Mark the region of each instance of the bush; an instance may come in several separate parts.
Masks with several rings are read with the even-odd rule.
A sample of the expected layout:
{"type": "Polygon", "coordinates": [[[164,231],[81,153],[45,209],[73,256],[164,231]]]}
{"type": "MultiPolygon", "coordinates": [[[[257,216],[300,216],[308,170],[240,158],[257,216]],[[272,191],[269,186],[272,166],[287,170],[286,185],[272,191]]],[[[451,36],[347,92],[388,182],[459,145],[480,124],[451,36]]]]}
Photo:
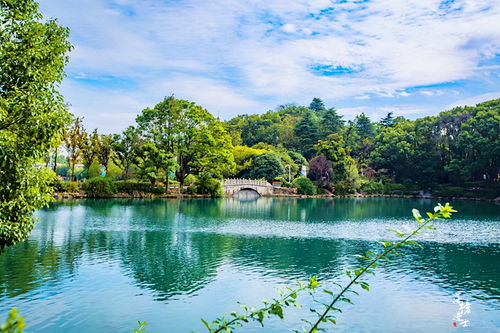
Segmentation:
{"type": "Polygon", "coordinates": [[[316,187],[312,181],[309,178],[305,177],[297,177],[292,183],[295,188],[297,188],[297,192],[300,194],[311,195],[315,195],[317,191],[316,187]]]}
{"type": "Polygon", "coordinates": [[[454,186],[448,186],[442,185],[444,186],[441,186],[433,192],[433,196],[444,197],[463,197],[464,195],[465,189],[460,187],[454,186]]]}
{"type": "Polygon", "coordinates": [[[152,184],[148,182],[126,181],[122,181],[118,182],[115,182],[116,188],[118,193],[125,193],[129,194],[140,193],[145,193],[156,194],[160,195],[165,193],[165,187],[152,185],[152,184]]]}
{"type": "Polygon", "coordinates": [[[351,194],[355,193],[356,190],[347,182],[345,181],[340,181],[336,183],[335,184],[334,189],[335,187],[335,192],[333,192],[337,195],[344,195],[351,194]]]}
{"type": "Polygon", "coordinates": [[[221,183],[216,179],[206,176],[200,176],[199,178],[198,176],[197,187],[197,193],[200,194],[206,194],[211,196],[212,197],[223,197],[224,192],[221,183]]]}
{"type": "Polygon", "coordinates": [[[182,194],[189,194],[191,195],[196,194],[198,193],[198,189],[197,186],[191,185],[187,187],[184,187],[181,191],[182,194]]]}
{"type": "Polygon", "coordinates": [[[361,190],[370,194],[379,194],[384,192],[384,186],[378,182],[370,181],[361,186],[361,190]]]}
{"type": "Polygon", "coordinates": [[[403,185],[401,184],[389,183],[384,185],[384,191],[389,193],[395,191],[402,191],[406,190],[406,187],[403,185]]]}
{"type": "Polygon", "coordinates": [[[75,193],[79,191],[80,190],[79,185],[79,183],[74,181],[69,181],[55,180],[54,184],[52,186],[54,187],[54,191],[58,193],[75,193]]]}
{"type": "Polygon", "coordinates": [[[290,188],[292,187],[292,183],[288,182],[284,177],[277,177],[273,180],[278,181],[279,181],[283,184],[280,185],[283,187],[290,188]]]}
{"type": "Polygon", "coordinates": [[[86,193],[89,197],[109,197],[117,193],[117,188],[115,182],[108,178],[95,177],[85,181],[82,185],[82,188],[86,193]]]}

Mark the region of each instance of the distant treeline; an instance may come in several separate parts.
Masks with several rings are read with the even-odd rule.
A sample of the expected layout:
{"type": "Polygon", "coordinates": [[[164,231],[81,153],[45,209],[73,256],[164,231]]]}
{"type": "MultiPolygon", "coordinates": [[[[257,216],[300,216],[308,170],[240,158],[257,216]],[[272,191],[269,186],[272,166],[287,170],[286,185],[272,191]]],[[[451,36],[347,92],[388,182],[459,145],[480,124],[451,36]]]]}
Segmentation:
{"type": "MultiPolygon", "coordinates": [[[[102,167],[111,178],[146,180],[152,183],[162,181],[168,186],[169,182],[178,182],[180,186],[195,183],[199,177],[208,178],[239,177],[282,181],[286,185],[291,186],[290,181],[300,176],[300,169],[303,164],[308,170],[308,177],[318,188],[343,194],[361,191],[376,192],[398,183],[406,189],[433,190],[442,189],[443,184],[456,187],[493,187],[498,184],[500,169],[500,99],[488,101],[473,107],[458,107],[435,116],[411,120],[389,113],[377,123],[363,113],[348,121],[333,108],[326,107],[321,99],[315,97],[309,106],[284,105],[260,115],[241,115],[224,122],[217,119],[206,110],[190,101],[177,99],[170,95],[154,107],[143,110],[136,118],[136,125],[128,127],[123,133],[111,135],[99,135],[97,130],[87,133],[78,117],[66,131],[64,143],[68,156],[69,175],[72,179],[98,176],[102,167]],[[74,170],[78,162],[84,165],[83,170],[74,170]]],[[[46,160],[57,161],[56,151],[46,160]]]]}

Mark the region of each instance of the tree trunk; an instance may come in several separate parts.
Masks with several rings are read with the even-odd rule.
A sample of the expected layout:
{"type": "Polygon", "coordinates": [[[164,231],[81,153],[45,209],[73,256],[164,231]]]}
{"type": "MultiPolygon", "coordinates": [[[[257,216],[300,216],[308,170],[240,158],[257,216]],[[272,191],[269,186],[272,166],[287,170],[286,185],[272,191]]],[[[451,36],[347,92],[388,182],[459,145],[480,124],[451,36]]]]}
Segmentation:
{"type": "Polygon", "coordinates": [[[57,165],[58,151],[58,147],[55,148],[54,158],[54,162],[53,169],[54,173],[58,174],[57,173],[57,165]]]}
{"type": "Polygon", "coordinates": [[[71,180],[75,181],[75,166],[76,162],[74,160],[72,164],[71,180]]]}

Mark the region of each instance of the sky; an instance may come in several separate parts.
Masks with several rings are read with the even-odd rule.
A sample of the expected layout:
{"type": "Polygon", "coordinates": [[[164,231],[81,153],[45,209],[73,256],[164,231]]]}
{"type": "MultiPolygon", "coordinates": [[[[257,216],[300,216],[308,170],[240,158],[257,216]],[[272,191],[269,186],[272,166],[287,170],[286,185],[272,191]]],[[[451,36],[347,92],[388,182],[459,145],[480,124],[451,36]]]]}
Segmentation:
{"type": "Polygon", "coordinates": [[[322,98],[327,107],[335,107],[347,120],[362,112],[376,121],[390,112],[413,119],[438,113],[458,105],[474,105],[483,101],[500,97],[500,0],[308,0],[224,0],[184,1],[162,0],[40,0],[40,9],[45,18],[56,17],[59,23],[71,29],[71,41],[74,46],[61,90],[75,115],[83,117],[87,129],[98,128],[101,133],[118,132],[133,124],[136,116],[146,107],[152,107],[166,96],[188,99],[204,107],[214,115],[226,120],[240,114],[263,113],[283,104],[309,105],[313,97],[322,98]]]}

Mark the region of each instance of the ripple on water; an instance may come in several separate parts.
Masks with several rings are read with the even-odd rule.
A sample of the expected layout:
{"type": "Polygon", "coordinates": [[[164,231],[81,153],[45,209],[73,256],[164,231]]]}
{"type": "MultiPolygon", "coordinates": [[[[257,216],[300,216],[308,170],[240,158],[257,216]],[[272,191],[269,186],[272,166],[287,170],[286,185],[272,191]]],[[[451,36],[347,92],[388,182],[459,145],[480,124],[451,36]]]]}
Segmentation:
{"type": "MultiPolygon", "coordinates": [[[[275,220],[274,221],[253,219],[232,219],[223,224],[215,226],[192,228],[188,227],[182,231],[191,232],[214,233],[242,236],[269,237],[296,238],[341,239],[363,240],[367,241],[390,240],[398,240],[395,234],[389,231],[390,228],[397,228],[403,232],[409,232],[417,226],[412,220],[389,220],[373,219],[357,221],[342,221],[310,223],[306,222],[275,220]]],[[[443,243],[463,243],[500,244],[500,221],[489,221],[458,220],[460,221],[438,221],[434,223],[438,230],[426,231],[414,238],[422,241],[431,241],[443,243]]]]}

